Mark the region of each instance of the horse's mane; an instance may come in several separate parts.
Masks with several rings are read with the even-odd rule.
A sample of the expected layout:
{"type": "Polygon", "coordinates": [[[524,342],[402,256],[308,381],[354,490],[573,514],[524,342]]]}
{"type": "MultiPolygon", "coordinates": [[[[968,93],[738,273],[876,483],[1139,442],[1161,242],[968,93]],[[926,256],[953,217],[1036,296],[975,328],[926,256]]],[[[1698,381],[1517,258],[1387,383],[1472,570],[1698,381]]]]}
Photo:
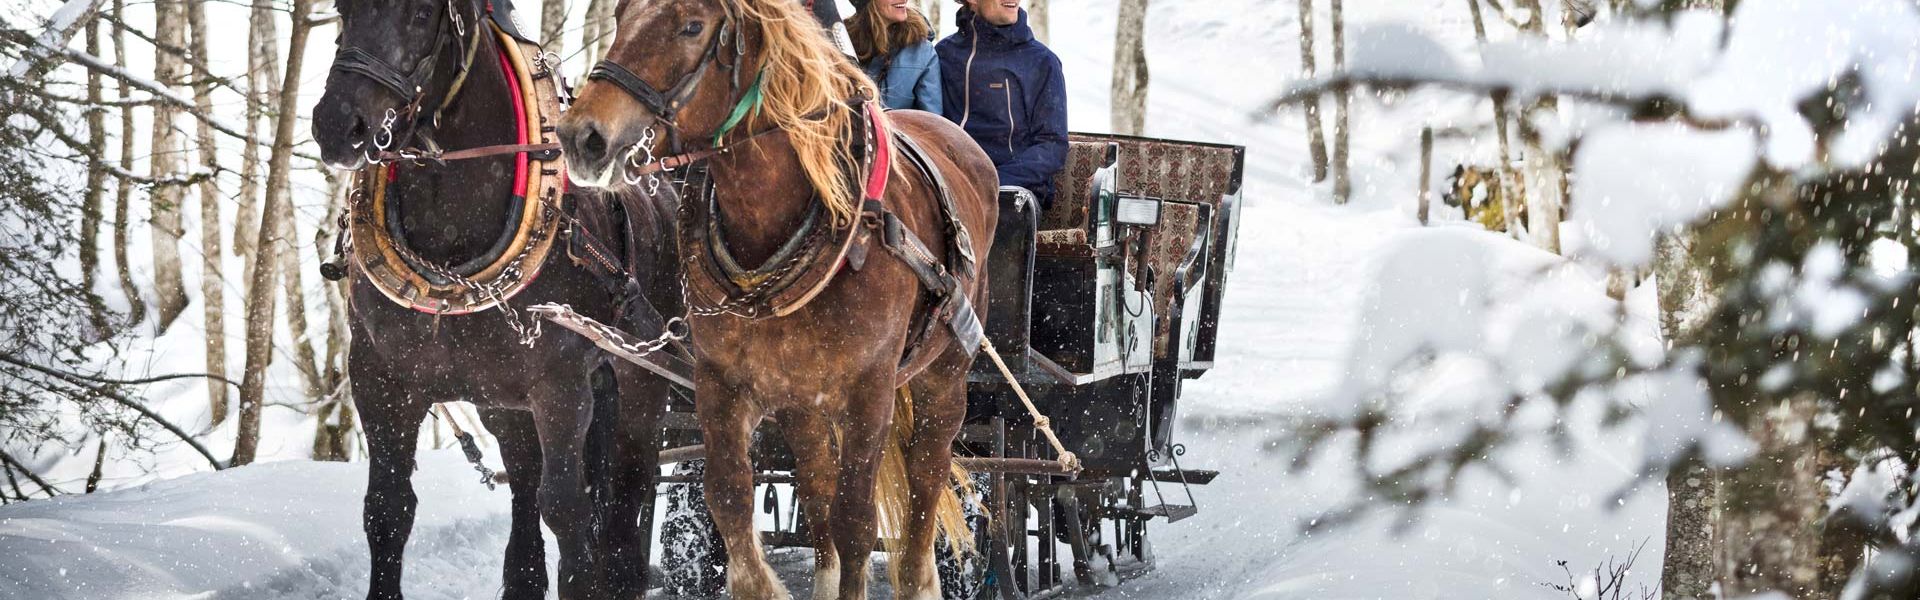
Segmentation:
{"type": "Polygon", "coordinates": [[[855,96],[874,97],[877,87],[866,75],[832,45],[813,16],[794,0],[725,0],[728,9],[744,24],[758,27],[762,38],[763,104],[755,120],[768,120],[786,133],[807,176],[841,227],[852,224],[859,212],[858,196],[846,176],[847,166],[853,163],[849,145],[845,140],[857,115],[844,101],[855,96]]]}

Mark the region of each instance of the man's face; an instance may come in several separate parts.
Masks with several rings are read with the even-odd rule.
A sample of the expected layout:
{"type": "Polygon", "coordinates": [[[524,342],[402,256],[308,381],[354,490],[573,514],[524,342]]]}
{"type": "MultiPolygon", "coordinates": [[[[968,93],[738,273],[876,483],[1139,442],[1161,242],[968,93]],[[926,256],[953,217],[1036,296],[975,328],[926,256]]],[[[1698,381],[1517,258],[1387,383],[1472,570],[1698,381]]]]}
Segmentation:
{"type": "Polygon", "coordinates": [[[968,0],[975,12],[983,19],[996,26],[1012,25],[1018,21],[1020,8],[1021,0],[968,0]]]}

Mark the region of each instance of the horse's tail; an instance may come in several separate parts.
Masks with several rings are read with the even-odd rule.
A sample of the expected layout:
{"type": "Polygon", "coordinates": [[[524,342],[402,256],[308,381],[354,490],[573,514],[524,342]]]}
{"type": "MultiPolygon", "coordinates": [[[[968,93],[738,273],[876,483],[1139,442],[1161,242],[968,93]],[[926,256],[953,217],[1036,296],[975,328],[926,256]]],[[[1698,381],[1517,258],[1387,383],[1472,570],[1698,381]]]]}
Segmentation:
{"type": "MultiPolygon", "coordinates": [[[[893,422],[876,476],[875,502],[881,539],[885,550],[896,557],[904,549],[906,527],[914,518],[911,508],[906,453],[913,437],[913,399],[908,387],[902,385],[896,395],[893,422]]],[[[974,552],[973,540],[955,485],[943,488],[935,516],[938,532],[946,537],[947,542],[956,555],[974,552]]],[[[967,471],[957,465],[951,465],[951,476],[960,493],[972,494],[972,480],[967,471]]],[[[889,560],[888,576],[895,589],[899,589],[899,560],[889,560]]]]}

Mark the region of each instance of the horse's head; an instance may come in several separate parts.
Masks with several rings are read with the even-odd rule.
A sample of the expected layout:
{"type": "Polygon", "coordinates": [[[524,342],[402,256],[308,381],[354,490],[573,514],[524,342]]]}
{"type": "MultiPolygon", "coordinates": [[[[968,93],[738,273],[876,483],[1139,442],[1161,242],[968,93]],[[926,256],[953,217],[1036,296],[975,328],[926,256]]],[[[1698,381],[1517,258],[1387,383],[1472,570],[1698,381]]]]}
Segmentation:
{"type": "Polygon", "coordinates": [[[670,135],[690,139],[713,136],[729,116],[729,107],[737,102],[755,75],[742,73],[742,64],[757,64],[758,56],[748,56],[750,29],[743,29],[727,3],[734,0],[622,0],[616,10],[617,31],[605,59],[593,68],[572,107],[559,122],[558,131],[571,180],[582,186],[607,187],[615,183],[624,159],[631,154],[642,160],[649,153],[666,155],[670,135]]]}
{"type": "Polygon", "coordinates": [[[327,164],[349,170],[366,164],[369,154],[405,146],[420,126],[437,111],[472,48],[485,32],[483,0],[339,0],[340,26],[337,52],[321,99],[313,110],[313,135],[327,164]]]}

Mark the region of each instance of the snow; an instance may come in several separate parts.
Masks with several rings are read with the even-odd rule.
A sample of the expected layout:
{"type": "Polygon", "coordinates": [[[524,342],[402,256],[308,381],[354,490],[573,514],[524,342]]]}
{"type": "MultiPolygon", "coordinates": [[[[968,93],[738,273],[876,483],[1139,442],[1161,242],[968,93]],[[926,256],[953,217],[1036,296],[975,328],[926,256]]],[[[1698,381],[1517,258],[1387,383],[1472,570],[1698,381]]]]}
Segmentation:
{"type": "MultiPolygon", "coordinates": [[[[61,498],[0,507],[0,598],[163,600],[197,598],[332,598],[364,596],[367,583],[369,558],[360,526],[360,509],[366,481],[365,463],[280,462],[185,476],[109,493],[61,498]]],[[[508,497],[479,486],[458,451],[423,452],[414,480],[420,508],[408,552],[407,577],[410,598],[494,597],[478,591],[497,584],[507,527],[508,497]]]]}
{"type": "Polygon", "coordinates": [[[1651,261],[1655,236],[1685,225],[1728,201],[1744,184],[1755,166],[1753,134],[1742,129],[1704,132],[1676,124],[1629,124],[1602,129],[1586,136],[1576,154],[1572,209],[1565,222],[1582,232],[1582,246],[1568,249],[1571,254],[1622,266],[1644,265],[1651,261]]]}
{"type": "MultiPolygon", "coordinates": [[[[1247,144],[1249,157],[1240,249],[1228,289],[1217,369],[1185,387],[1179,436],[1187,466],[1224,471],[1213,484],[1193,490],[1202,511],[1186,522],[1149,525],[1158,570],[1109,590],[1108,597],[1139,599],[1316,598],[1556,598],[1538,583],[1563,579],[1555,560],[1586,568],[1648,544],[1633,581],[1652,583],[1658,570],[1665,505],[1661,482],[1642,479],[1648,452],[1672,452],[1711,427],[1696,403],[1667,396],[1686,380],[1643,381],[1651,409],[1689,419],[1689,430],[1607,429],[1596,402],[1577,403],[1562,416],[1530,403],[1514,418],[1532,432],[1565,429],[1565,445],[1537,437],[1460,474],[1450,495],[1414,514],[1379,514],[1331,530],[1306,527],[1360,493],[1357,468],[1388,468],[1411,453],[1451,444],[1509,393],[1537,391],[1559,373],[1593,364],[1586,340],[1625,326],[1636,361],[1650,365],[1659,355],[1644,289],[1624,306],[1605,297],[1600,273],[1459,220],[1456,211],[1435,203],[1435,226],[1422,228],[1412,218],[1419,129],[1485,121],[1484,100],[1418,93],[1355,97],[1354,204],[1329,207],[1324,186],[1310,182],[1299,115],[1250,120],[1296,74],[1295,0],[1153,2],[1148,19],[1153,75],[1148,135],[1247,144]],[[1403,444],[1358,466],[1352,436],[1338,437],[1302,468],[1288,449],[1299,422],[1347,416],[1364,407],[1365,387],[1404,370],[1409,357],[1444,350],[1394,417],[1403,444]]],[[[351,598],[364,594],[367,558],[358,520],[365,465],[304,463],[313,424],[293,410],[268,410],[268,463],[212,474],[179,448],[110,467],[109,493],[0,507],[0,598],[351,598]]],[[[455,452],[426,451],[416,475],[422,509],[408,553],[407,588],[417,598],[495,598],[508,493],[484,491],[455,452]]],[[[1449,0],[1350,5],[1354,66],[1457,71],[1463,79],[1503,70],[1549,77],[1524,59],[1553,50],[1513,42],[1503,30],[1477,61],[1462,6],[1449,0]]],[[[1578,233],[1607,262],[1631,263],[1647,232],[1710,210],[1744,171],[1726,163],[1718,168],[1687,167],[1684,187],[1651,185],[1652,175],[1575,182],[1575,218],[1588,193],[1647,211],[1619,224],[1595,215],[1578,233]]],[[[1104,131],[1114,0],[1053,3],[1053,44],[1067,66],[1073,128],[1104,131]]],[[[1699,152],[1755,143],[1751,134],[1734,131],[1702,137],[1672,135],[1668,145],[1607,150],[1604,131],[1580,155],[1615,173],[1667,173],[1699,152]]],[[[1675,55],[1719,35],[1683,18],[1669,30],[1633,30],[1594,36],[1598,55],[1635,61],[1675,55]]],[[[197,305],[168,334],[132,350],[145,373],[198,371],[201,333],[197,305]]],[[[143,390],[164,414],[196,431],[207,430],[204,385],[176,381],[143,390]]],[[[1436,147],[1436,165],[1490,155],[1488,140],[1453,140],[1436,147]]],[[[1692,81],[1707,65],[1678,64],[1630,85],[1666,89],[1692,81]]],[[[304,95],[317,95],[331,36],[317,32],[304,95]]],[[[283,359],[270,376],[272,398],[299,397],[301,382],[283,359]]],[[[71,482],[93,456],[39,456],[71,482]]],[[[230,452],[231,425],[205,434],[217,455],[230,452]]],[[[316,219],[319,200],[311,189],[301,192],[304,224],[316,219]]],[[[244,18],[236,9],[209,17],[244,18]]]]}

